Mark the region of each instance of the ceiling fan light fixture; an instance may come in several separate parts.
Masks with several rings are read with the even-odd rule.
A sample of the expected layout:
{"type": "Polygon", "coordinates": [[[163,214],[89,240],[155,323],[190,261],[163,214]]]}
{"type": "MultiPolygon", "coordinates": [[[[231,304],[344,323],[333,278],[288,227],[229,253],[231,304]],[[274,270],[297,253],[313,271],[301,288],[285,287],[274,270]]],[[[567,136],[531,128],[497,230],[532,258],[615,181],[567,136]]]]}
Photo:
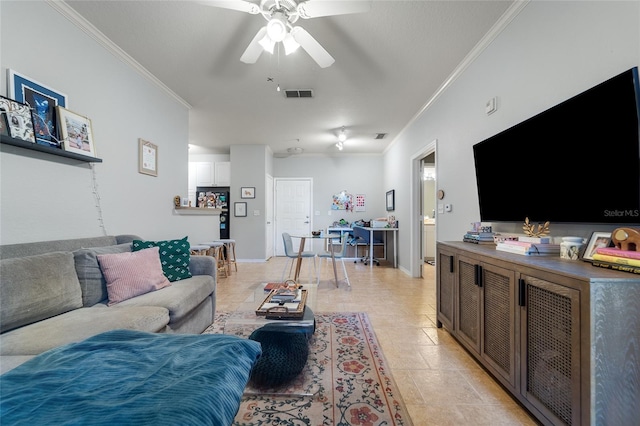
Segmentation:
{"type": "Polygon", "coordinates": [[[261,45],[263,49],[271,54],[273,54],[274,50],[275,42],[270,38],[268,34],[264,34],[266,35],[259,41],[260,47],[261,45]]]}
{"type": "Polygon", "coordinates": [[[287,34],[283,41],[283,43],[285,51],[285,55],[288,55],[296,51],[300,46],[294,39],[291,33],[287,34]]]}
{"type": "Polygon", "coordinates": [[[288,33],[287,24],[287,20],[285,16],[281,13],[274,13],[274,14],[267,24],[267,34],[273,42],[280,42],[284,40],[288,33]]]}

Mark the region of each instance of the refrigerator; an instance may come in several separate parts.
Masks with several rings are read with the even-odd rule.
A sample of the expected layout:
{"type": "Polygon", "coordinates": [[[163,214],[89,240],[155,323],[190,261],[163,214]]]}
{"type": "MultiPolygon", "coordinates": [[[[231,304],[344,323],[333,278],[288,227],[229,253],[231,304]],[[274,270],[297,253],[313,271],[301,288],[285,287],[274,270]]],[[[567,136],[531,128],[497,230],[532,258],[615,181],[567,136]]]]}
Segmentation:
{"type": "Polygon", "coordinates": [[[220,213],[220,239],[230,239],[230,220],[229,207],[231,204],[229,199],[230,189],[229,187],[196,187],[196,196],[197,206],[199,207],[201,202],[206,203],[208,207],[213,207],[226,210],[220,213]]]}

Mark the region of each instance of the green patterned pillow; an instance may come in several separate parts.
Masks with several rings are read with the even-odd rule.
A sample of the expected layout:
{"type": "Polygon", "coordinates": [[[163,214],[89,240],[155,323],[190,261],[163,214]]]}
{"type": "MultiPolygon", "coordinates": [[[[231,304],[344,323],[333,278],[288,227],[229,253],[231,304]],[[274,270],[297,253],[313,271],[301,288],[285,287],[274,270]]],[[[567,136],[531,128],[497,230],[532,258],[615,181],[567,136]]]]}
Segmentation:
{"type": "Polygon", "coordinates": [[[163,272],[167,279],[171,282],[189,278],[193,275],[189,272],[190,254],[190,246],[187,236],[182,239],[177,240],[155,241],[132,240],[132,251],[138,251],[153,247],[160,247],[159,254],[163,272]]]}

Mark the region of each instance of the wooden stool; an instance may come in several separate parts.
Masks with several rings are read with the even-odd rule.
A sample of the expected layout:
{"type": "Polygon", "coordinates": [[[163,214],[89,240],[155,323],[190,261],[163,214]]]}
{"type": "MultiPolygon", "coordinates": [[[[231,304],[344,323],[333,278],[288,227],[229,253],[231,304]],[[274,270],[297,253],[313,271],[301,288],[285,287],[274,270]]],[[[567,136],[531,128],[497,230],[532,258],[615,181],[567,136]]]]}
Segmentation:
{"type": "Polygon", "coordinates": [[[224,243],[217,241],[210,242],[205,242],[200,245],[205,245],[209,247],[209,254],[215,259],[218,273],[223,273],[225,278],[229,276],[227,265],[225,261],[223,252],[224,247],[224,243]]]}
{"type": "Polygon", "coordinates": [[[237,267],[235,247],[235,239],[219,239],[220,242],[224,243],[225,247],[225,256],[228,270],[231,272],[231,265],[233,264],[235,270],[237,273],[237,267]]]}
{"type": "Polygon", "coordinates": [[[211,247],[208,245],[191,245],[190,248],[190,254],[193,255],[208,255],[208,252],[211,247]]]}

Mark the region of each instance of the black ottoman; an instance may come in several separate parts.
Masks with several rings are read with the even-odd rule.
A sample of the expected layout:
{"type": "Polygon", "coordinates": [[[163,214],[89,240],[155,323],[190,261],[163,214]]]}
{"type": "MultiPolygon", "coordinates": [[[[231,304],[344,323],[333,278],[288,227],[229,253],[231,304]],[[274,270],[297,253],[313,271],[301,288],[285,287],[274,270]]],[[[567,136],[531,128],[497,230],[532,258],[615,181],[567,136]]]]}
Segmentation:
{"type": "Polygon", "coordinates": [[[281,323],[273,322],[253,331],[249,338],[260,343],[262,347],[262,354],[255,364],[250,375],[250,383],[258,388],[272,388],[285,385],[297,377],[303,370],[309,356],[309,340],[315,330],[315,321],[311,330],[309,326],[299,325],[291,321],[281,323]]]}

